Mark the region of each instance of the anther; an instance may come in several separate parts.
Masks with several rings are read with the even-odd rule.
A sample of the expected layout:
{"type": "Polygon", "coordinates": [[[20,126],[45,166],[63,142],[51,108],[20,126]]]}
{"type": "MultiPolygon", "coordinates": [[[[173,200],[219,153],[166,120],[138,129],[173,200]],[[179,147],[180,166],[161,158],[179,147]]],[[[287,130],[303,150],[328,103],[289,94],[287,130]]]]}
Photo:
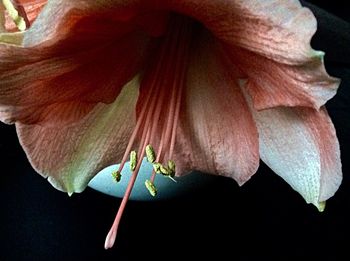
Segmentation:
{"type": "Polygon", "coordinates": [[[113,179],[117,182],[119,182],[121,179],[121,175],[120,171],[116,170],[117,171],[113,171],[112,174],[113,179]]]}
{"type": "Polygon", "coordinates": [[[137,163],[137,155],[136,151],[131,151],[130,154],[130,167],[131,171],[134,171],[136,167],[137,163]]]}
{"type": "Polygon", "coordinates": [[[154,150],[152,146],[151,145],[147,145],[145,149],[146,154],[147,158],[147,159],[150,163],[154,163],[156,159],[156,155],[154,150]]]}
{"type": "Polygon", "coordinates": [[[153,168],[155,172],[155,173],[160,174],[161,174],[160,168],[161,166],[161,164],[157,162],[154,162],[153,164],[153,168]]]}
{"type": "Polygon", "coordinates": [[[154,184],[150,180],[146,180],[145,183],[145,185],[149,192],[153,197],[157,195],[157,190],[154,184]]]}
{"type": "Polygon", "coordinates": [[[168,168],[162,165],[160,165],[160,170],[161,174],[165,175],[163,176],[168,176],[169,175],[169,171],[168,168]]]}
{"type": "Polygon", "coordinates": [[[168,166],[169,174],[172,178],[173,177],[175,176],[176,168],[175,162],[173,160],[169,160],[168,162],[168,166]]]}

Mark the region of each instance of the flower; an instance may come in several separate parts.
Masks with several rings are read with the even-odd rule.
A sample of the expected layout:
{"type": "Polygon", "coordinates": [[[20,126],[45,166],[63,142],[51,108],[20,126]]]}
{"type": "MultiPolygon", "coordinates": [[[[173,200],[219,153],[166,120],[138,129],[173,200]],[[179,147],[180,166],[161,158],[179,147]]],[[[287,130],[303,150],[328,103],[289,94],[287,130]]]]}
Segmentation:
{"type": "MultiPolygon", "coordinates": [[[[194,170],[231,177],[242,186],[257,170],[260,159],[304,197],[306,201],[323,210],[324,202],[334,194],[340,185],[342,177],[339,146],[334,127],[324,105],[336,92],[340,81],[328,75],[323,64],[323,52],[312,50],[310,41],[316,30],[316,21],[311,11],[295,0],[268,0],[264,1],[242,0],[154,0],[49,1],[28,30],[24,32],[24,37],[20,45],[0,44],[0,117],[3,122],[16,124],[19,139],[33,167],[56,188],[70,193],[83,191],[92,177],[103,167],[121,161],[121,169],[113,175],[120,178],[120,172],[132,151],[135,170],[113,225],[107,237],[105,247],[113,246],[118,224],[139,169],[145,150],[157,152],[152,159],[157,171],[165,173],[176,168],[176,175],[180,176],[194,170]]],[[[154,172],[145,185],[155,194],[154,172]]]]}

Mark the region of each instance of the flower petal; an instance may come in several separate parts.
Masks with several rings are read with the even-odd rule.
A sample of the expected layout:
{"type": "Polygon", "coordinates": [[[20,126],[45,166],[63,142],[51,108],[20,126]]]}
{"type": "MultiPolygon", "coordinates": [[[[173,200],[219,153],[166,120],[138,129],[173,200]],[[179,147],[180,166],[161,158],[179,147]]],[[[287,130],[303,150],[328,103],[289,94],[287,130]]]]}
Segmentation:
{"type": "Polygon", "coordinates": [[[28,19],[29,24],[32,24],[47,2],[47,0],[16,0],[16,5],[19,6],[19,5],[23,8],[26,15],[28,19]]]}
{"type": "Polygon", "coordinates": [[[335,132],[333,125],[324,107],[320,111],[304,108],[286,108],[280,107],[264,110],[259,112],[255,111],[254,115],[259,132],[260,142],[260,152],[261,158],[276,174],[280,176],[297,191],[303,196],[307,203],[312,203],[321,210],[324,201],[331,197],[337,191],[342,179],[339,144],[335,132]]]}
{"type": "MultiPolygon", "coordinates": [[[[35,46],[25,48],[0,44],[0,119],[7,122],[19,121],[26,123],[44,122],[48,124],[57,120],[64,121],[79,119],[92,109],[97,102],[111,103],[120,91],[123,85],[133,77],[139,69],[146,55],[149,42],[146,34],[137,30],[132,26],[126,28],[114,21],[101,17],[89,17],[78,22],[71,21],[63,25],[62,32],[68,31],[63,40],[57,35],[52,39],[43,38],[43,42],[36,42],[35,46]],[[59,114],[66,117],[76,103],[76,118],[58,118],[59,114]],[[64,111],[57,114],[60,109],[64,111]]],[[[33,40],[32,34],[35,34],[35,25],[33,30],[31,29],[25,33],[25,37],[33,40]]],[[[40,18],[35,24],[44,20],[41,13],[40,18]]]]}
{"type": "Polygon", "coordinates": [[[314,58],[318,53],[313,50],[310,45],[310,41],[316,30],[316,22],[315,18],[310,10],[302,7],[299,1],[295,0],[282,1],[280,0],[268,0],[264,1],[248,0],[222,1],[200,0],[183,0],[175,1],[167,0],[159,4],[159,1],[152,1],[153,5],[162,5],[195,18],[202,23],[218,38],[230,46],[238,46],[262,55],[276,61],[288,64],[299,64],[314,58]]]}
{"type": "MultiPolygon", "coordinates": [[[[258,2],[254,0],[217,1],[205,0],[165,0],[161,1],[155,0],[145,1],[141,0],[129,1],[91,1],[55,1],[49,2],[43,13],[39,18],[40,20],[50,14],[52,18],[44,18],[56,21],[60,21],[61,13],[67,13],[67,10],[84,10],[85,12],[102,12],[109,9],[113,11],[116,18],[129,18],[135,15],[135,10],[150,11],[158,10],[173,11],[187,15],[194,18],[203,24],[218,38],[230,46],[238,46],[260,54],[277,61],[289,64],[299,64],[318,56],[319,53],[314,51],[310,45],[310,41],[316,30],[316,20],[312,13],[309,9],[302,7],[299,1],[295,0],[282,1],[280,0],[267,0],[258,2]]],[[[41,37],[42,32],[49,31],[53,32],[57,31],[53,23],[49,22],[50,26],[36,26],[37,37],[41,37]]]]}
{"type": "Polygon", "coordinates": [[[320,190],[319,201],[322,202],[333,196],[341,184],[342,178],[342,170],[339,143],[337,138],[335,129],[325,107],[322,107],[319,112],[309,109],[298,108],[298,113],[309,130],[313,135],[314,141],[318,146],[321,163],[321,171],[320,190]]]}
{"type": "MultiPolygon", "coordinates": [[[[84,0],[76,1],[64,0],[62,1],[49,1],[36,20],[31,29],[26,35],[25,41],[25,46],[34,46],[39,42],[43,42],[47,40],[59,38],[65,39],[69,35],[84,32],[89,33],[101,40],[105,40],[110,37],[119,38],[127,33],[141,30],[149,35],[160,35],[165,29],[167,18],[167,12],[156,10],[144,10],[136,6],[132,2],[126,1],[92,1],[84,0]]],[[[81,39],[82,43],[87,39],[81,39]]]]}
{"type": "Polygon", "coordinates": [[[291,65],[281,64],[243,49],[236,49],[232,53],[232,47],[229,52],[231,57],[236,63],[240,70],[245,73],[249,80],[246,86],[253,100],[254,106],[258,110],[280,106],[304,106],[318,109],[323,105],[331,98],[335,95],[340,82],[339,80],[328,75],[323,64],[323,59],[316,60],[300,65],[291,65]]]}
{"type": "Polygon", "coordinates": [[[55,125],[48,126],[16,124],[19,138],[22,145],[32,165],[42,176],[47,177],[50,183],[57,189],[70,193],[83,191],[92,177],[100,170],[109,165],[120,161],[125,149],[130,135],[135,124],[135,109],[138,92],[138,79],[136,78],[125,86],[116,100],[112,103],[108,105],[100,103],[87,115],[79,121],[68,125],[59,123],[55,125]]]}
{"type": "Polygon", "coordinates": [[[204,172],[232,177],[241,185],[249,179],[256,171],[259,165],[258,138],[257,130],[247,104],[238,86],[235,78],[227,68],[230,68],[230,63],[213,40],[209,38],[199,40],[200,45],[194,51],[189,69],[186,96],[186,103],[181,112],[181,121],[176,138],[175,159],[179,175],[187,170],[195,169],[204,172]]]}
{"type": "Polygon", "coordinates": [[[17,45],[21,45],[23,40],[24,35],[23,32],[19,32],[7,33],[8,32],[3,33],[2,34],[0,30],[0,44],[8,44],[17,45]]]}

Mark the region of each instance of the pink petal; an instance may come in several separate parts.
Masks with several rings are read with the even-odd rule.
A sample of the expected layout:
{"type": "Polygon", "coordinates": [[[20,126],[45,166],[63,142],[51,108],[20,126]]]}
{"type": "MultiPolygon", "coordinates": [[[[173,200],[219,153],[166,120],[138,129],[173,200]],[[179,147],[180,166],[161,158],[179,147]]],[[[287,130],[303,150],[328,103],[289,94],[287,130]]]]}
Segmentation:
{"type": "Polygon", "coordinates": [[[188,87],[186,91],[186,103],[182,108],[181,123],[178,129],[177,138],[177,148],[175,148],[175,159],[179,174],[192,169],[232,177],[241,185],[249,179],[256,171],[259,165],[258,138],[257,130],[250,111],[233,75],[227,69],[231,65],[223,54],[221,49],[210,39],[200,39],[198,47],[194,50],[188,74],[188,87]]]}
{"type": "MultiPolygon", "coordinates": [[[[55,22],[63,20],[61,13],[65,14],[72,10],[77,13],[81,11],[88,13],[101,13],[109,11],[117,19],[130,19],[142,13],[151,13],[158,10],[163,10],[169,12],[174,11],[192,17],[200,22],[207,28],[219,39],[231,47],[239,47],[249,50],[276,61],[288,64],[301,64],[314,59],[318,59],[319,53],[313,50],[310,45],[310,41],[316,30],[316,19],[310,10],[301,6],[300,2],[296,0],[290,0],[286,1],[276,0],[257,1],[253,0],[218,1],[206,0],[165,0],[161,1],[155,0],[144,1],[140,0],[131,1],[127,0],[110,2],[111,1],[50,1],[39,18],[40,21],[47,20],[51,21],[45,26],[45,22],[38,22],[34,25],[36,34],[35,38],[43,38],[57,30],[55,22]],[[51,18],[46,15],[51,14],[51,18]]],[[[153,20],[149,17],[151,21],[147,27],[151,28],[158,19],[159,24],[163,24],[163,20],[157,17],[153,20]]],[[[143,20],[144,24],[148,24],[147,20],[143,20]]],[[[27,41],[28,45],[34,42],[27,41]]]]}
{"type": "Polygon", "coordinates": [[[156,10],[153,8],[145,10],[131,2],[127,1],[120,1],[112,3],[109,1],[88,1],[49,1],[32,26],[25,39],[25,46],[33,46],[40,42],[52,39],[60,38],[64,39],[72,34],[82,31],[89,32],[101,41],[110,41],[113,37],[115,41],[128,33],[136,31],[141,31],[150,35],[159,35],[164,31],[167,20],[167,12],[156,10]]]}
{"type": "Polygon", "coordinates": [[[267,58],[242,49],[231,50],[230,56],[236,63],[240,70],[245,73],[249,80],[247,86],[248,91],[252,98],[254,103],[254,107],[259,110],[279,106],[303,106],[319,108],[335,95],[339,84],[339,80],[328,75],[325,69],[322,58],[313,60],[301,65],[291,65],[281,64],[267,58]]]}
{"type": "MultiPolygon", "coordinates": [[[[280,0],[268,0],[264,1],[248,0],[223,1],[201,0],[183,0],[173,1],[169,0],[159,1],[149,1],[142,6],[168,8],[195,18],[202,23],[218,38],[230,46],[237,46],[254,52],[279,62],[289,64],[300,64],[313,59],[318,53],[313,50],[310,45],[310,41],[316,30],[316,20],[312,13],[309,9],[302,7],[299,1],[295,0],[282,1],[280,0]]],[[[141,1],[136,1],[139,6],[141,1]]]]}
{"type": "Polygon", "coordinates": [[[280,176],[305,198],[306,202],[314,204],[322,211],[322,202],[328,199],[337,191],[342,179],[339,144],[335,132],[334,127],[324,107],[320,111],[304,108],[286,108],[280,107],[266,110],[256,112],[255,110],[254,115],[259,132],[260,142],[260,152],[261,158],[276,174],[280,176]]]}
{"type": "Polygon", "coordinates": [[[298,112],[301,118],[309,129],[310,133],[313,133],[314,142],[317,143],[319,149],[321,162],[321,171],[320,190],[319,201],[324,201],[333,196],[341,184],[342,174],[340,152],[339,144],[333,124],[327,112],[326,108],[323,107],[319,112],[309,109],[304,109],[300,108],[298,112]]]}
{"type": "MultiPolygon", "coordinates": [[[[67,121],[66,117],[58,119],[58,115],[65,116],[72,111],[72,107],[76,104],[75,118],[70,116],[69,120],[79,119],[92,109],[97,102],[111,103],[119,93],[123,85],[133,77],[139,69],[146,55],[149,42],[147,36],[133,25],[125,26],[104,16],[85,17],[76,22],[74,16],[69,16],[69,20],[59,26],[60,35],[51,34],[52,39],[45,37],[34,46],[25,48],[0,44],[0,119],[7,122],[20,121],[24,123],[34,123],[44,120],[48,123],[58,120],[67,121]],[[61,41],[62,34],[66,34],[63,41],[61,41]],[[59,109],[64,111],[58,113],[59,109]]],[[[34,40],[36,36],[35,25],[26,34],[26,39],[34,40]]],[[[43,20],[43,12],[36,24],[43,20]]]]}
{"type": "Polygon", "coordinates": [[[34,0],[36,1],[30,0],[16,0],[17,4],[22,6],[23,7],[30,24],[32,24],[47,2],[47,0],[34,0]]]}
{"type": "Polygon", "coordinates": [[[92,111],[79,121],[68,125],[58,122],[49,126],[16,124],[18,135],[21,143],[32,165],[42,176],[47,177],[49,182],[57,189],[70,193],[83,191],[92,177],[100,170],[109,165],[120,161],[126,147],[130,135],[135,124],[135,109],[138,92],[138,79],[136,78],[127,85],[113,103],[106,105],[101,103],[94,107],[92,111]]]}

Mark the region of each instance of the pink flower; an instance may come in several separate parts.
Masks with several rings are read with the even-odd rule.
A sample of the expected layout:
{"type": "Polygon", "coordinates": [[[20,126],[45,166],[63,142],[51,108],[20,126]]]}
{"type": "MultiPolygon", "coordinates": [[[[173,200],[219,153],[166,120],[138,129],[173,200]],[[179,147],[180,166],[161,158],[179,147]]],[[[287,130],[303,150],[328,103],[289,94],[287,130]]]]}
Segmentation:
{"type": "MultiPolygon", "coordinates": [[[[19,139],[33,167],[55,187],[70,194],[83,191],[92,177],[100,170],[108,165],[118,162],[123,166],[132,150],[137,150],[139,159],[144,158],[146,145],[152,144],[157,154],[155,161],[165,164],[172,159],[176,164],[176,174],[180,176],[194,170],[231,177],[242,185],[256,172],[260,159],[286,181],[310,203],[322,210],[326,200],[336,192],[342,180],[339,145],[333,125],[323,104],[335,95],[340,81],[326,74],[323,62],[323,53],[312,49],[309,42],[316,30],[316,21],[312,13],[295,0],[268,0],[264,1],[242,0],[118,0],[110,1],[63,0],[49,2],[26,33],[20,45],[0,44],[0,117],[3,122],[16,124],[19,139]]],[[[118,223],[140,166],[139,160],[119,212],[106,241],[106,249],[113,245],[118,223]]],[[[151,185],[155,176],[150,174],[151,185]]]]}

